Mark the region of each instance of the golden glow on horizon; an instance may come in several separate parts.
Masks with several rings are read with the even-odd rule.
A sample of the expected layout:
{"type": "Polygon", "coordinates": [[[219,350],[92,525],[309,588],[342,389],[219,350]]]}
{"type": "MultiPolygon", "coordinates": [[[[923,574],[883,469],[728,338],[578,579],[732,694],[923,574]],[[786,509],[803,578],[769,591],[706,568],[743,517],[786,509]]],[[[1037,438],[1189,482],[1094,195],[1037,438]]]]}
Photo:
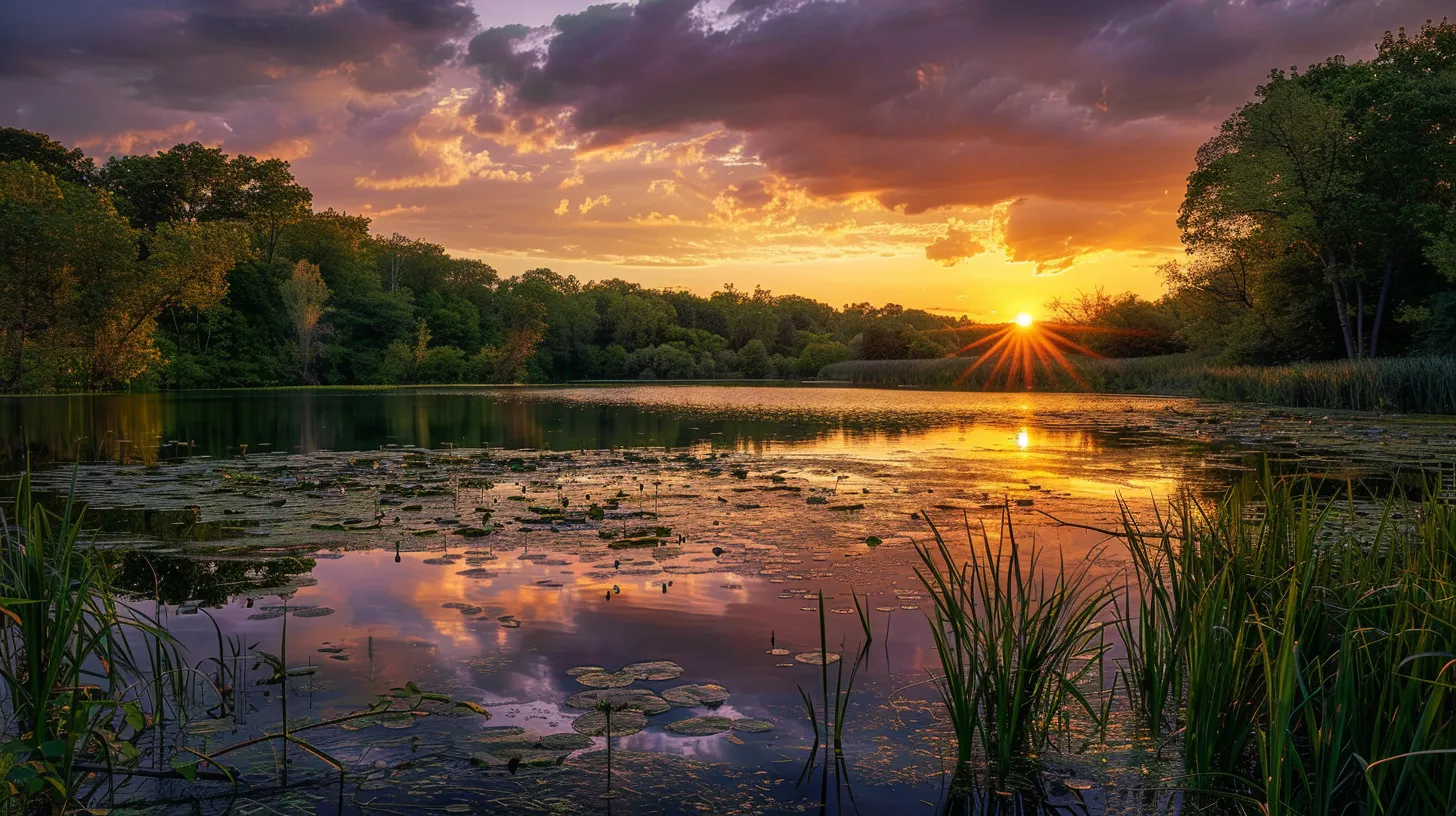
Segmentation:
{"type": "Polygon", "coordinates": [[[1026,312],[1020,312],[1015,319],[1015,323],[1022,328],[1029,328],[1033,322],[1033,316],[1026,312]]]}

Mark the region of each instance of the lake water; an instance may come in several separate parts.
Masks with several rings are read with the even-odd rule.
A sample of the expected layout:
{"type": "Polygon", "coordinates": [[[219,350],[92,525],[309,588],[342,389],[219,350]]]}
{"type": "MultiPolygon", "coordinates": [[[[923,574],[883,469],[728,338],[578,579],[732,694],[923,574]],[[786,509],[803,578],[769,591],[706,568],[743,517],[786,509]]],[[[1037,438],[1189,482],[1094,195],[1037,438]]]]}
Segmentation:
{"type": "MultiPolygon", "coordinates": [[[[366,813],[938,813],[966,807],[945,793],[956,750],[928,674],[937,666],[914,544],[932,541],[928,518],[964,553],[968,528],[1001,542],[1006,517],[1018,537],[1100,579],[1121,581],[1122,553],[1097,528],[1117,527],[1119,496],[1138,514],[1186,489],[1207,496],[1265,469],[1358,479],[1450,472],[1456,445],[1447,420],[1327,414],[1124,396],[958,394],[812,387],[637,386],[633,387],[289,391],[0,398],[0,470],[14,471],[29,459],[52,496],[74,476],[98,545],[112,552],[120,581],[186,645],[189,665],[236,671],[222,696],[209,688],[171,741],[207,752],[279,727],[285,691],[255,654],[274,654],[298,672],[285,684],[291,728],[352,713],[405,684],[483,706],[491,717],[448,706],[430,716],[386,715],[310,730],[310,741],[346,767],[345,778],[298,750],[287,757],[267,743],[228,754],[246,784],[137,779],[117,790],[119,812],[366,813]],[[594,684],[648,691],[654,713],[623,718],[612,741],[569,737],[594,684]],[[845,714],[842,767],[815,745],[805,694],[822,714],[825,675],[809,654],[820,649],[821,591],[827,646],[844,659],[828,666],[829,697],[854,674],[845,714]],[[617,670],[645,661],[670,661],[675,667],[617,670]],[[691,704],[693,691],[717,698],[713,706],[691,704]],[[684,703],[658,712],[659,693],[684,703]],[[870,619],[868,645],[856,602],[870,619]]],[[[1042,757],[1034,798],[1075,813],[1152,813],[1174,799],[1156,788],[1179,772],[1176,750],[1160,752],[1117,715],[1105,736],[1070,722],[1065,750],[1042,757]]],[[[1098,682],[1110,689],[1118,652],[1114,645],[1098,682]]]]}

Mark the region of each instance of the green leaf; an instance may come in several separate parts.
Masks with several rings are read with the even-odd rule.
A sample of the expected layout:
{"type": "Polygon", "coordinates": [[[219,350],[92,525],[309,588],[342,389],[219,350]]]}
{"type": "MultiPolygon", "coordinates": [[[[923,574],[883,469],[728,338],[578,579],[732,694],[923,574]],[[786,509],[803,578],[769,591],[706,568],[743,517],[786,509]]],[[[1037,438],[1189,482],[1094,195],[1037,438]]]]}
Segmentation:
{"type": "Polygon", "coordinates": [[[180,762],[174,759],[172,763],[172,769],[182,777],[189,781],[196,781],[198,765],[197,761],[180,762]]]}

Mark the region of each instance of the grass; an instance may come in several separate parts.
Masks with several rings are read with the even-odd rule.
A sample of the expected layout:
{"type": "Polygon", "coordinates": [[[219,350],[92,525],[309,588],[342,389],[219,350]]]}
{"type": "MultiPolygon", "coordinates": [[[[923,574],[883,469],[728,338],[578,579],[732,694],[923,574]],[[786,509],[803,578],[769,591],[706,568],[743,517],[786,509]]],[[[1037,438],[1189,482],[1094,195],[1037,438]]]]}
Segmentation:
{"type": "MultiPolygon", "coordinates": [[[[1431,497],[1416,503],[1399,494],[1368,498],[1350,486],[1333,498],[1311,479],[1277,480],[1267,477],[1235,489],[1211,507],[1185,500],[1144,530],[1125,512],[1125,526],[1140,587],[1155,601],[1140,601],[1139,612],[1153,618],[1122,624],[1182,659],[1174,671],[1187,672],[1181,719],[1187,784],[1253,803],[1265,814],[1368,813],[1449,813],[1456,804],[1456,709],[1451,694],[1456,676],[1456,507],[1431,497]],[[1156,552],[1156,561],[1136,555],[1156,552]]],[[[1159,670],[1127,674],[1134,703],[1159,698],[1179,702],[1159,670]]]]}
{"type": "MultiPolygon", "coordinates": [[[[1268,367],[1208,365],[1190,354],[1119,360],[1079,357],[1069,358],[1074,373],[1036,368],[1031,391],[1128,393],[1194,396],[1219,400],[1335,410],[1373,410],[1407,413],[1456,414],[1456,359],[1441,357],[1384,358],[1367,360],[1304,363],[1268,367]]],[[[845,381],[858,385],[980,391],[1027,390],[1018,382],[1009,390],[1001,377],[990,378],[994,366],[984,365],[966,373],[976,360],[961,357],[929,360],[848,361],[827,366],[818,373],[824,379],[845,381]]]]}
{"type": "Polygon", "coordinates": [[[984,527],[978,540],[967,521],[969,560],[958,560],[940,530],[931,524],[936,548],[916,546],[923,566],[916,572],[933,601],[932,630],[942,668],[936,683],[957,739],[959,762],[970,762],[975,745],[980,747],[988,769],[999,784],[1013,777],[1029,757],[1054,746],[1068,709],[1077,708],[1099,725],[1107,714],[1085,690],[1106,649],[1098,618],[1114,602],[1111,586],[1092,577],[1086,565],[1069,572],[1064,563],[1044,570],[1044,550],[1017,542],[1009,511],[1004,511],[1000,535],[995,550],[984,527]]]}
{"type": "Polygon", "coordinates": [[[936,681],[963,765],[980,758],[999,784],[1053,746],[1058,717],[1071,713],[1097,722],[1109,709],[1093,705],[1091,666],[1103,653],[1095,622],[1110,607],[1126,653],[1117,670],[1126,704],[1159,746],[1182,749],[1184,774],[1170,785],[1188,792],[1191,807],[1206,799],[1267,815],[1452,813],[1456,803],[1456,506],[1431,487],[1419,501],[1399,491],[1372,497],[1351,484],[1333,486],[1308,477],[1277,479],[1267,475],[1237,486],[1215,502],[1183,497],[1149,519],[1139,519],[1124,505],[1120,537],[1127,543],[1129,576],[1120,588],[1099,585],[1082,565],[1039,563],[1036,552],[1023,559],[1007,518],[995,552],[984,529],[974,536],[968,525],[969,559],[960,559],[934,526],[935,547],[920,547],[921,581],[936,603],[929,616],[941,666],[936,681]]]}
{"type": "Polygon", "coordinates": [[[157,620],[120,601],[111,590],[105,566],[80,541],[83,513],[70,499],[58,515],[31,501],[29,476],[20,478],[12,519],[0,511],[0,606],[5,608],[6,623],[0,633],[0,678],[13,738],[1,748],[10,767],[5,782],[17,807],[61,812],[78,805],[85,771],[131,763],[140,756],[139,741],[149,733],[160,743],[166,720],[165,694],[175,690],[167,680],[177,665],[175,645],[157,620]],[[132,647],[144,643],[140,656],[132,647]]]}

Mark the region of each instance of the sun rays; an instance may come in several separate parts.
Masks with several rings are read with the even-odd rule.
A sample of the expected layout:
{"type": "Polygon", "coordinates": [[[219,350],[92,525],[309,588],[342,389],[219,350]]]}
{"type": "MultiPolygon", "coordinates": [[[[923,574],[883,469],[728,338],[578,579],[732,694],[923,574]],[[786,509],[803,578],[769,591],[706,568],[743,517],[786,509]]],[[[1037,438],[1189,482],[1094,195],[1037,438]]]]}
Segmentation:
{"type": "Polygon", "coordinates": [[[1018,386],[1030,390],[1035,384],[1038,369],[1054,376],[1059,371],[1084,388],[1088,386],[1082,375],[1067,357],[1069,353],[1099,358],[1097,353],[1065,337],[1060,326],[1036,323],[1030,313],[1022,312],[1012,322],[977,340],[964,346],[955,353],[960,356],[982,349],[958,378],[955,384],[960,385],[973,373],[987,365],[992,367],[986,378],[986,385],[1010,390],[1018,386]]]}

